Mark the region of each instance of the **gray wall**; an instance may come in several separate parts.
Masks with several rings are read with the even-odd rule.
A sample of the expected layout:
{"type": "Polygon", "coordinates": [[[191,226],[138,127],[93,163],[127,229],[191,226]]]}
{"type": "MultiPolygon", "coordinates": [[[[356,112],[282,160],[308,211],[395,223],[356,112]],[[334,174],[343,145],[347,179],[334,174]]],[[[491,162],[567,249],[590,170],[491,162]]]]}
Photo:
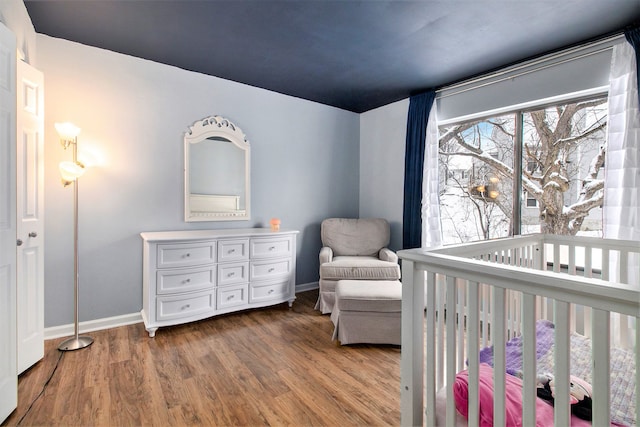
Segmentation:
{"type": "Polygon", "coordinates": [[[378,217],[387,219],[391,226],[391,237],[390,248],[394,250],[402,249],[403,192],[404,182],[404,161],[406,134],[406,123],[409,104],[410,100],[406,99],[360,114],[360,162],[361,166],[360,179],[360,217],[378,217]]]}
{"type": "Polygon", "coordinates": [[[80,320],[84,321],[132,313],[140,311],[142,299],[142,247],[139,233],[143,231],[213,228],[238,228],[268,226],[270,217],[281,217],[283,228],[300,230],[298,241],[297,285],[318,281],[319,223],[328,216],[358,216],[359,148],[359,116],[353,113],[252,87],[38,34],[38,67],[45,75],[45,189],[46,193],[45,294],[45,325],[49,327],[73,322],[73,298],[72,189],[61,187],[57,167],[60,161],[70,159],[71,153],[62,150],[53,126],[56,121],[71,121],[83,129],[79,139],[79,150],[92,152],[98,164],[89,169],[79,182],[80,320]],[[242,128],[251,144],[252,217],[250,221],[187,223],[183,222],[183,134],[193,122],[210,115],[223,115],[242,128]]]}

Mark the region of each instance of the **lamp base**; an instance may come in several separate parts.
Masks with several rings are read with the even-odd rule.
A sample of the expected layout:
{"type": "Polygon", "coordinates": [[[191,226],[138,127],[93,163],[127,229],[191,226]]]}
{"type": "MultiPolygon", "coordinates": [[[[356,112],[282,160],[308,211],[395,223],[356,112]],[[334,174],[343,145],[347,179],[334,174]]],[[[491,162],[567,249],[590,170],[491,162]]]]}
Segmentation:
{"type": "Polygon", "coordinates": [[[86,336],[78,336],[80,337],[75,337],[68,339],[64,341],[58,346],[58,350],[63,351],[69,351],[78,350],[89,346],[94,342],[93,338],[86,336]]]}

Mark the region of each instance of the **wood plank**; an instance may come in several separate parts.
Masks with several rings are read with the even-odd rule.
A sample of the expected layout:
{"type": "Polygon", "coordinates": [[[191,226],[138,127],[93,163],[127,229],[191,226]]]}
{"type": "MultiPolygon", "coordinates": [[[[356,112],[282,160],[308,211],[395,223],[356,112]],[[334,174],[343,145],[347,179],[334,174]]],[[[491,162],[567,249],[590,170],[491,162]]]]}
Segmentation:
{"type": "Polygon", "coordinates": [[[318,290],[300,293],[291,310],[286,304],[216,317],[202,321],[158,330],[155,338],[149,338],[142,323],[91,333],[95,341],[91,347],[73,352],[58,352],[59,339],[45,341],[45,358],[19,377],[18,407],[2,425],[15,426],[24,415],[20,425],[86,425],[101,426],[124,425],[337,425],[400,425],[400,350],[398,346],[341,345],[331,341],[333,326],[329,317],[313,310],[318,290]],[[34,401],[44,387],[42,395],[34,401]]]}

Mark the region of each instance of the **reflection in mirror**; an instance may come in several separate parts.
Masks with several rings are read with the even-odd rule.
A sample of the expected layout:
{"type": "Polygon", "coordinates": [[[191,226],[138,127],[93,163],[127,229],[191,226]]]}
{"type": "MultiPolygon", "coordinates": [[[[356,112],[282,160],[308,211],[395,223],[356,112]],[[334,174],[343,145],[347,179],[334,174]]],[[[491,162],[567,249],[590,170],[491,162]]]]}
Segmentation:
{"type": "Polygon", "coordinates": [[[242,131],[230,121],[218,116],[207,118],[195,123],[185,135],[185,221],[249,220],[250,216],[249,209],[250,200],[249,183],[250,147],[242,131]]]}

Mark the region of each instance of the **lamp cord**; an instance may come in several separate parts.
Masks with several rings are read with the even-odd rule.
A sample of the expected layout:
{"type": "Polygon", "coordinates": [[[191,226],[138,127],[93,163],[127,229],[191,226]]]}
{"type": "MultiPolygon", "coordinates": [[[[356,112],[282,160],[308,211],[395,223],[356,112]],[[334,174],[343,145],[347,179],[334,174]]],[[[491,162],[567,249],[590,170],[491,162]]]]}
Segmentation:
{"type": "Polygon", "coordinates": [[[46,389],[53,377],[56,371],[63,356],[64,351],[59,351],[60,354],[52,371],[39,393],[30,404],[27,410],[20,418],[16,424],[17,427],[22,423],[23,419],[28,415],[31,410],[33,406],[40,398],[44,393],[46,389]]]}

